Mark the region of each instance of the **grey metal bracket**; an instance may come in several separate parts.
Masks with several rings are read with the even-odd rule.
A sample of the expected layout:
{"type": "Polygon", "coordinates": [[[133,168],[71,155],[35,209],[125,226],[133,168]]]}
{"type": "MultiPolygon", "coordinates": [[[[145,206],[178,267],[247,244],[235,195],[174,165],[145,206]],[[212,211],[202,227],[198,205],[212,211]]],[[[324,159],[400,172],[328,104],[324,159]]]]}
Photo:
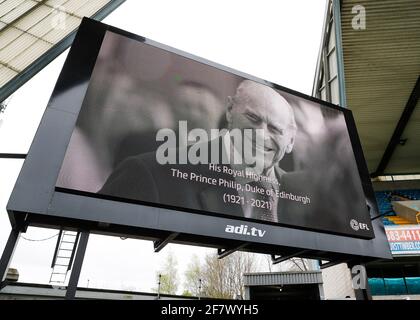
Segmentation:
{"type": "Polygon", "coordinates": [[[274,265],[285,261],[290,259],[299,255],[301,255],[309,251],[307,250],[299,250],[301,251],[296,251],[288,255],[282,256],[271,255],[272,264],[274,265]]]}
{"type": "Polygon", "coordinates": [[[236,247],[228,249],[218,249],[218,259],[222,259],[235,252],[236,251],[237,251],[244,248],[245,247],[250,243],[246,242],[245,242],[236,247]]]}
{"type": "Polygon", "coordinates": [[[156,252],[156,253],[163,249],[164,247],[176,238],[179,234],[180,233],[170,233],[166,238],[159,240],[153,242],[154,248],[154,252],[156,252]]]}

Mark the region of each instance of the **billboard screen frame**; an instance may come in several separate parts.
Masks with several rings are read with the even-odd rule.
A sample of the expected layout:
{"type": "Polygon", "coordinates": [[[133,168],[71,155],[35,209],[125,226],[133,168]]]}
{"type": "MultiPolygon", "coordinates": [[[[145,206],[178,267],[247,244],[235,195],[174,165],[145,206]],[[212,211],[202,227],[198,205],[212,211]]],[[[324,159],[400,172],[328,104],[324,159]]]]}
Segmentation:
{"type": "Polygon", "coordinates": [[[135,203],[116,201],[107,196],[91,197],[82,192],[65,190],[55,187],[58,175],[88,87],[91,75],[106,32],[113,32],[124,36],[220,69],[323,105],[342,111],[347,124],[354,153],[365,194],[372,204],[370,212],[371,218],[379,215],[367,168],[351,111],[275,84],[229,68],[119,29],[85,18],[83,20],[49,102],[11,196],[7,208],[13,226],[24,217],[27,224],[48,227],[70,227],[106,234],[124,235],[154,240],[162,239],[175,232],[177,236],[172,242],[197,245],[220,247],[234,247],[246,243],[244,250],[264,253],[285,255],[294,253],[303,257],[329,260],[333,259],[392,258],[381,219],[376,219],[372,221],[375,238],[367,240],[353,237],[268,224],[263,222],[244,221],[233,218],[218,217],[135,203]],[[262,238],[239,233],[240,226],[266,231],[262,238]],[[238,232],[226,233],[227,226],[234,226],[238,232]]]}

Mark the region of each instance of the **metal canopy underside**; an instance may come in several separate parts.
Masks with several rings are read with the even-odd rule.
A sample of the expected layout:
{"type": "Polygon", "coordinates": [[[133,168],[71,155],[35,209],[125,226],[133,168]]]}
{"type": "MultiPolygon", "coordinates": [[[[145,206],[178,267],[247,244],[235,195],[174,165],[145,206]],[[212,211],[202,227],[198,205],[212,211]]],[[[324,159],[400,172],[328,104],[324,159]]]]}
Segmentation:
{"type": "Polygon", "coordinates": [[[405,145],[397,144],[385,166],[379,166],[408,102],[420,73],[420,0],[377,1],[343,0],[341,10],[342,43],[343,47],[344,69],[346,85],[347,103],[353,112],[370,173],[385,174],[407,174],[420,173],[420,108],[418,100],[413,111],[402,131],[401,140],[407,139],[405,145]],[[356,14],[352,12],[352,8],[357,5],[362,5],[366,10],[366,30],[354,30],[351,23],[356,14]]]}
{"type": "Polygon", "coordinates": [[[126,0],[0,0],[0,102],[4,100],[63,51],[69,47],[76,31],[83,17],[90,17],[101,20],[126,0]]]}

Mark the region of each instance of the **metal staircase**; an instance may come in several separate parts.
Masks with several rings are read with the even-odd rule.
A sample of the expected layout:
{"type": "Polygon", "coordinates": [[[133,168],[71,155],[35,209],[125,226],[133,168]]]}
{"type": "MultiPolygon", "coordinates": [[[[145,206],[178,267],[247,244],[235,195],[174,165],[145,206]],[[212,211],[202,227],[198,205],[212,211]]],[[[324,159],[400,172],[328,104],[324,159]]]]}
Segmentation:
{"type": "Polygon", "coordinates": [[[64,284],[66,280],[68,271],[71,270],[75,253],[76,248],[79,240],[80,233],[75,231],[64,230],[60,230],[51,266],[52,270],[50,278],[49,283],[55,285],[60,284],[64,284]]]}

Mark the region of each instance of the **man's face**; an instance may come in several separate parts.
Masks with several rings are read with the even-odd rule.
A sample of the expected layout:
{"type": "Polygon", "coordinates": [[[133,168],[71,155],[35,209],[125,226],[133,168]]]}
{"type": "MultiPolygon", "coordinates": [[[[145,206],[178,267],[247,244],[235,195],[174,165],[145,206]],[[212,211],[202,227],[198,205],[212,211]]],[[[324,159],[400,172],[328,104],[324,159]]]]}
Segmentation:
{"type": "MultiPolygon", "coordinates": [[[[252,143],[253,151],[254,156],[257,152],[265,157],[263,165],[265,172],[274,166],[284,157],[285,153],[290,153],[293,147],[293,136],[291,126],[290,128],[292,118],[291,111],[286,100],[276,93],[271,95],[250,95],[238,102],[234,102],[232,106],[227,112],[227,118],[230,129],[236,128],[241,130],[248,129],[256,130],[261,128],[252,135],[253,139],[252,143]],[[256,139],[256,136],[259,132],[264,134],[260,139],[256,139]]],[[[246,140],[248,135],[244,135],[246,140]]]]}

